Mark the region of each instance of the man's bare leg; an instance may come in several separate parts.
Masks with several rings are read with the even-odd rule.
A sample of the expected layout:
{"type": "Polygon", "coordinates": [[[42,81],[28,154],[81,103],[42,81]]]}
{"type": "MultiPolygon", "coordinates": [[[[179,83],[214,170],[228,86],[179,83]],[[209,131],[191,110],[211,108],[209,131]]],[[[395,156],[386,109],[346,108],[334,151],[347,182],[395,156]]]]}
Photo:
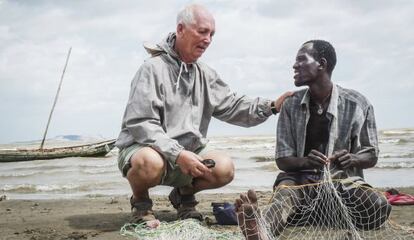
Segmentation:
{"type": "Polygon", "coordinates": [[[235,204],[236,214],[237,214],[239,226],[243,234],[247,240],[262,240],[266,239],[262,237],[259,228],[256,217],[258,207],[257,198],[256,194],[254,190],[250,190],[245,194],[240,194],[240,198],[236,199],[235,204]]]}
{"type": "MultiPolygon", "coordinates": [[[[147,206],[153,203],[149,197],[148,189],[157,185],[161,182],[162,175],[165,170],[165,162],[159,154],[153,148],[145,147],[136,152],[131,158],[131,167],[128,171],[126,177],[130,184],[133,194],[131,200],[131,204],[135,204],[137,206],[145,206],[144,208],[148,208],[147,206]]],[[[133,216],[135,219],[145,221],[148,227],[153,228],[158,227],[160,223],[158,219],[155,219],[153,215],[147,213],[148,211],[137,209],[133,209],[133,216]]],[[[152,212],[152,207],[150,207],[149,211],[152,212]]]]}
{"type": "Polygon", "coordinates": [[[173,189],[169,196],[170,201],[177,210],[178,217],[182,219],[191,218],[202,220],[202,215],[197,211],[195,207],[198,203],[195,198],[194,194],[202,190],[218,188],[226,185],[232,181],[234,177],[234,166],[233,162],[229,156],[224,153],[215,151],[210,151],[205,154],[201,155],[201,159],[213,159],[215,162],[215,166],[211,168],[211,172],[206,172],[202,175],[194,178],[191,184],[173,189]]]}

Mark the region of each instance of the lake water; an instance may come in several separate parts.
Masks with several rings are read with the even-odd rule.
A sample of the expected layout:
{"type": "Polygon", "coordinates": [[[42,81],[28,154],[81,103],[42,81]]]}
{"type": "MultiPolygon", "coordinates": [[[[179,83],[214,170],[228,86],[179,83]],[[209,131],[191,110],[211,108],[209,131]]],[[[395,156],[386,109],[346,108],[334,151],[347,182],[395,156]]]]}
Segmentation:
{"type": "MultiPolygon", "coordinates": [[[[115,149],[103,158],[69,158],[54,160],[41,160],[24,162],[0,163],[0,195],[5,195],[11,199],[41,199],[74,198],[119,195],[130,195],[130,189],[127,180],[122,177],[117,167],[117,150],[115,149]]],[[[236,137],[216,137],[210,138],[210,145],[212,149],[224,151],[234,158],[236,169],[235,180],[230,184],[220,189],[205,191],[208,192],[241,192],[252,188],[258,190],[271,190],[274,180],[279,172],[276,168],[274,162],[275,136],[238,136],[236,137]]],[[[414,129],[399,129],[379,131],[380,158],[377,165],[373,168],[365,170],[365,177],[367,182],[376,187],[393,187],[414,186],[414,129]]],[[[157,187],[151,190],[151,194],[168,194],[171,189],[170,187],[157,187]]],[[[74,142],[62,142],[57,141],[46,143],[50,145],[58,145],[73,144],[74,142]]],[[[15,145],[1,145],[0,148],[22,147],[22,143],[15,145]]]]}

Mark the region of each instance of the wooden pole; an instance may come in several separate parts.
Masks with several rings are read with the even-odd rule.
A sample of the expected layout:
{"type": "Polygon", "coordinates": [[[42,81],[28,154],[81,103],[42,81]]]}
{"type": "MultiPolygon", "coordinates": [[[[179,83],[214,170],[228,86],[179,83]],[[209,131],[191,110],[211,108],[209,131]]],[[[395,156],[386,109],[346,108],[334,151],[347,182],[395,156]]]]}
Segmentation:
{"type": "Polygon", "coordinates": [[[40,147],[40,150],[44,149],[43,148],[44,143],[47,133],[50,122],[59,94],[63,80],[66,69],[71,52],[72,47],[70,47],[68,52],[66,60],[63,71],[61,77],[57,92],[55,97],[53,105],[50,113],[45,131],[43,137],[40,147]]]}

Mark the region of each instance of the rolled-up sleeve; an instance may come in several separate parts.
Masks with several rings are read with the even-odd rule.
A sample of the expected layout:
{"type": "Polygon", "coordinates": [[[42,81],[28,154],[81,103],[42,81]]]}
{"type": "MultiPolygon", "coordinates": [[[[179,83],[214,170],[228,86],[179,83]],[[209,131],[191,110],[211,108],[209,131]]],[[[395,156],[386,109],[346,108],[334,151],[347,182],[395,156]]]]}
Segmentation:
{"type": "Polygon", "coordinates": [[[162,85],[157,80],[154,74],[152,66],[145,62],[138,71],[132,82],[130,94],[124,117],[124,122],[126,127],[136,142],[142,145],[151,147],[161,154],[167,161],[174,164],[179,154],[184,148],[175,140],[169,137],[166,132],[161,123],[161,113],[163,109],[163,95],[162,85]]]}
{"type": "Polygon", "coordinates": [[[213,116],[218,119],[238,126],[249,127],[257,125],[268,119],[268,117],[272,115],[271,108],[271,100],[257,97],[253,99],[245,95],[238,95],[230,90],[229,86],[223,81],[220,78],[215,72],[210,83],[211,92],[209,97],[214,106],[213,116]]]}

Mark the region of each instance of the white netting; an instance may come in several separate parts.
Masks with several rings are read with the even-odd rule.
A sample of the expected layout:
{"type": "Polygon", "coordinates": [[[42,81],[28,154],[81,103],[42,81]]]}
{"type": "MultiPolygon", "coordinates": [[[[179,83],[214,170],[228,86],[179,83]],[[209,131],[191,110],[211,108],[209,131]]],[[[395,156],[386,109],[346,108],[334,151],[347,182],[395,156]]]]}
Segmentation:
{"type": "Polygon", "coordinates": [[[390,208],[382,194],[374,189],[346,179],[338,180],[332,179],[327,167],[324,171],[323,180],[315,184],[281,187],[277,188],[269,204],[258,207],[256,202],[244,203],[239,218],[239,225],[247,239],[327,239],[349,240],[370,239],[414,239],[413,229],[400,226],[388,220],[390,208]]]}
{"type": "Polygon", "coordinates": [[[135,237],[140,240],[201,240],[210,239],[225,240],[244,239],[240,232],[236,232],[220,231],[211,229],[207,227],[202,226],[199,221],[190,219],[186,219],[188,220],[177,221],[169,223],[163,221],[160,226],[155,229],[151,229],[147,228],[145,224],[127,224],[122,227],[121,231],[121,235],[135,237]]]}
{"type": "Polygon", "coordinates": [[[332,179],[328,166],[324,171],[323,178],[319,183],[297,186],[278,187],[268,204],[259,207],[256,200],[244,202],[241,207],[242,211],[238,214],[239,226],[242,231],[236,232],[217,230],[204,226],[195,220],[174,221],[169,223],[163,222],[157,229],[149,229],[143,224],[127,224],[122,227],[121,234],[135,237],[141,240],[173,240],[177,239],[184,240],[212,239],[227,240],[239,239],[258,240],[285,239],[306,239],[346,240],[373,239],[377,240],[402,239],[414,239],[414,229],[396,224],[388,219],[390,207],[382,193],[372,188],[349,179],[332,179]]]}

